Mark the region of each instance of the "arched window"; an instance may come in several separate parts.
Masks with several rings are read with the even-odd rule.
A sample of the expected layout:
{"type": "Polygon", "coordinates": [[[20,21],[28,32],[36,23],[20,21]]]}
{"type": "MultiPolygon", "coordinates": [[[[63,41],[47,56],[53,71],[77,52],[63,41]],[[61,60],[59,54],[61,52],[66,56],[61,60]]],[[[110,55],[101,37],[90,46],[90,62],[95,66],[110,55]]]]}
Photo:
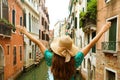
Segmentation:
{"type": "Polygon", "coordinates": [[[12,10],[12,24],[15,25],[15,10],[12,10]]]}

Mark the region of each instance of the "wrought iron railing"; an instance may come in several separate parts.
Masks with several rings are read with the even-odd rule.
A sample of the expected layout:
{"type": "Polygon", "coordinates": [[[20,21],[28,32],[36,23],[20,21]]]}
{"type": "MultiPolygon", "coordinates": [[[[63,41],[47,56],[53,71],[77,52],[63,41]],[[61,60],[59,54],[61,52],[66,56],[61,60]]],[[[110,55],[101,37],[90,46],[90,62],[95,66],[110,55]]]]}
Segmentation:
{"type": "Polygon", "coordinates": [[[103,52],[106,51],[110,51],[108,52],[112,51],[110,52],[116,52],[117,51],[117,47],[119,47],[120,42],[116,42],[112,41],[110,42],[102,42],[102,48],[103,52]]]}
{"type": "Polygon", "coordinates": [[[8,26],[4,25],[0,25],[0,34],[8,36],[11,36],[11,30],[11,29],[13,29],[8,26]]]}

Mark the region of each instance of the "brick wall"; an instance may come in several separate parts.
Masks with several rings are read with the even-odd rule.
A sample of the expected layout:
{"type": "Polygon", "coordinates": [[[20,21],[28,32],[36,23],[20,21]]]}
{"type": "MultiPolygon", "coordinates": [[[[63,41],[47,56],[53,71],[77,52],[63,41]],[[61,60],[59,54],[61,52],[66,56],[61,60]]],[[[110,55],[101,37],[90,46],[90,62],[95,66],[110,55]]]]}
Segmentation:
{"type": "MultiPolygon", "coordinates": [[[[4,76],[4,80],[8,80],[10,78],[15,78],[17,76],[18,72],[20,72],[22,70],[24,57],[24,50],[23,39],[23,35],[21,35],[16,29],[16,32],[13,32],[11,37],[9,41],[10,43],[9,42],[10,46],[10,53],[8,56],[6,53],[7,47],[3,47],[5,48],[5,54],[4,52],[5,56],[5,61],[4,76]],[[16,46],[16,65],[13,65],[13,47],[16,46]],[[20,61],[20,46],[22,46],[22,61],[20,61]]],[[[21,16],[23,20],[23,14],[22,9],[16,2],[16,0],[8,0],[9,8],[9,21],[12,22],[12,10],[15,10],[15,25],[20,25],[20,18],[21,16]]],[[[5,45],[7,43],[6,41],[5,45]]]]}
{"type": "MultiPolygon", "coordinates": [[[[104,71],[106,67],[111,69],[112,70],[116,71],[117,73],[117,80],[120,80],[120,66],[119,68],[120,60],[120,52],[117,52],[117,56],[113,56],[113,55],[109,53],[107,54],[103,53],[101,49],[101,42],[104,41],[105,41],[105,35],[103,35],[101,39],[97,42],[97,47],[96,62],[97,62],[96,65],[96,80],[104,80],[105,75],[105,71],[104,71]]],[[[116,16],[119,16],[117,17],[118,19],[119,22],[120,10],[120,6],[119,3],[120,5],[120,0],[112,0],[108,3],[106,4],[104,0],[96,0],[98,1],[97,5],[98,3],[97,11],[98,9],[97,20],[97,32],[99,32],[99,29],[100,31],[102,25],[105,24],[106,20],[106,19],[116,16]]],[[[120,41],[120,37],[118,36],[120,36],[119,32],[120,34],[119,30],[120,32],[120,28],[118,25],[117,31],[118,31],[117,38],[117,39],[115,40],[120,41]]],[[[119,26],[120,24],[118,21],[118,24],[119,26]]]]}

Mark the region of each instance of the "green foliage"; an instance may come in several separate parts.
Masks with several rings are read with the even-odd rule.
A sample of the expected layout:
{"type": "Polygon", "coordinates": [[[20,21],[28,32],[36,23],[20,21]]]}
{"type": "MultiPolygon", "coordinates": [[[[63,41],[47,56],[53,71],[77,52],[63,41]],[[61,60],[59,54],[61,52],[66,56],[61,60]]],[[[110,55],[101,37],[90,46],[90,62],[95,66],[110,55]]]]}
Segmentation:
{"type": "Polygon", "coordinates": [[[88,22],[92,22],[92,23],[96,24],[96,20],[97,10],[97,1],[96,0],[92,0],[88,2],[87,7],[87,12],[81,12],[80,15],[80,27],[85,27],[85,26],[88,22]]]}
{"type": "Polygon", "coordinates": [[[84,26],[85,21],[86,17],[84,16],[86,16],[86,12],[81,12],[80,15],[80,27],[84,26]]]}
{"type": "Polygon", "coordinates": [[[13,28],[11,29],[15,32],[16,29],[15,26],[5,19],[0,19],[0,25],[3,25],[9,28],[13,28]]]}
{"type": "Polygon", "coordinates": [[[91,0],[88,4],[87,9],[87,13],[89,13],[90,17],[90,19],[95,20],[96,19],[97,9],[97,1],[95,0],[91,0]]]}

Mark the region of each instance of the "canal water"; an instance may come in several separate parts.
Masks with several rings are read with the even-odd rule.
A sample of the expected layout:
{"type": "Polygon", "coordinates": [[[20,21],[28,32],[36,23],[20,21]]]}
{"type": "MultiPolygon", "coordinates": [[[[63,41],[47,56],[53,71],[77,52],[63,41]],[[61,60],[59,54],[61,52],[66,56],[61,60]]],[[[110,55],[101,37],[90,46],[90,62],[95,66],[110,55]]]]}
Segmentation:
{"type": "MultiPolygon", "coordinates": [[[[34,67],[30,70],[26,72],[23,72],[16,80],[53,80],[53,77],[51,75],[47,65],[46,66],[46,62],[43,60],[40,64],[40,65],[34,67]],[[48,74],[49,74],[49,75],[48,76],[48,74]],[[51,79],[49,79],[49,78],[50,78],[51,79]]],[[[80,75],[77,75],[76,78],[76,80],[83,80],[80,75]]]]}
{"type": "Polygon", "coordinates": [[[34,67],[30,70],[26,72],[24,72],[15,80],[49,80],[47,79],[48,77],[48,68],[44,60],[40,63],[40,65],[34,67]]]}

